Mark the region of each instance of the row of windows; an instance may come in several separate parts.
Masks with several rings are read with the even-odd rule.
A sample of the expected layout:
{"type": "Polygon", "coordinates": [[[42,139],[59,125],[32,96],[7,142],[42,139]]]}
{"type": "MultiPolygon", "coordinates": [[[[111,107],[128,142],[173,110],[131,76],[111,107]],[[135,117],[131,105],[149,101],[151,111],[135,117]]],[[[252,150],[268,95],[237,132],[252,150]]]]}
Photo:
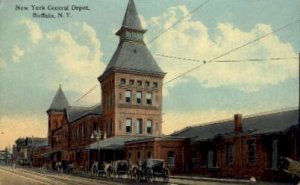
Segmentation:
{"type": "MultiPolygon", "coordinates": [[[[256,145],[254,140],[251,140],[247,142],[248,152],[248,162],[251,164],[255,164],[256,162],[256,145]]],[[[227,164],[233,164],[234,160],[234,145],[232,144],[227,144],[226,151],[227,160],[227,164]]]]}
{"type": "Polygon", "coordinates": [[[88,129],[86,124],[82,125],[79,127],[72,129],[72,136],[74,139],[83,138],[87,138],[88,136],[87,131],[88,129]]]}
{"type": "MultiPolygon", "coordinates": [[[[134,86],[136,82],[138,88],[139,87],[144,87],[142,86],[147,87],[158,88],[158,84],[157,82],[153,82],[151,83],[148,81],[142,82],[144,81],[138,80],[135,82],[135,80],[131,79],[128,81],[128,85],[133,86],[134,86]]],[[[127,83],[126,79],[121,79],[120,81],[120,85],[126,85],[127,83]]]]}
{"type": "MultiPolygon", "coordinates": [[[[137,119],[135,123],[135,130],[136,134],[143,134],[143,120],[141,119],[137,119]]],[[[132,133],[132,129],[133,125],[132,123],[132,119],[128,118],[126,120],[126,125],[125,130],[127,134],[132,133]]],[[[147,120],[146,123],[146,133],[148,134],[152,134],[153,132],[153,124],[152,120],[147,120]]]]}
{"type": "MultiPolygon", "coordinates": [[[[138,104],[142,104],[143,102],[142,94],[144,94],[140,91],[137,91],[135,97],[135,102],[138,104]]],[[[131,103],[132,101],[132,91],[128,90],[126,90],[125,93],[125,102],[127,103],[131,103]]],[[[147,92],[146,95],[146,104],[148,105],[152,105],[152,101],[153,97],[151,92],[147,92]]]]}

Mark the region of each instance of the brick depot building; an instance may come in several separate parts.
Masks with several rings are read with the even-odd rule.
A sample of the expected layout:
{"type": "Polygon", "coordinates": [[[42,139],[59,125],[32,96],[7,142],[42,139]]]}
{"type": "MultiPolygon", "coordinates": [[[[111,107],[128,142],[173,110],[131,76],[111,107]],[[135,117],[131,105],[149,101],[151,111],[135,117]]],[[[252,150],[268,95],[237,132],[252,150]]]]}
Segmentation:
{"type": "Polygon", "coordinates": [[[134,163],[147,158],[155,158],[164,159],[168,165],[172,173],[192,173],[207,176],[248,178],[252,176],[269,180],[273,180],[286,178],[286,174],[278,170],[278,156],[286,156],[299,160],[299,135],[298,110],[292,110],[247,117],[243,119],[240,114],[235,115],[234,119],[203,125],[189,127],[168,136],[162,135],[162,85],[165,74],[157,64],[143,40],[145,29],[143,29],[133,0],[129,0],[121,28],[115,34],[120,38],[118,46],[103,74],[98,77],[101,87],[102,103],[91,107],[78,107],[70,106],[66,97],[60,86],[47,113],[49,118],[48,127],[48,137],[49,147],[46,158],[53,167],[56,162],[72,161],[77,168],[88,170],[94,161],[102,160],[107,162],[119,159],[128,159],[134,163]],[[96,141],[90,137],[96,131],[101,131],[100,141],[96,141]]]}

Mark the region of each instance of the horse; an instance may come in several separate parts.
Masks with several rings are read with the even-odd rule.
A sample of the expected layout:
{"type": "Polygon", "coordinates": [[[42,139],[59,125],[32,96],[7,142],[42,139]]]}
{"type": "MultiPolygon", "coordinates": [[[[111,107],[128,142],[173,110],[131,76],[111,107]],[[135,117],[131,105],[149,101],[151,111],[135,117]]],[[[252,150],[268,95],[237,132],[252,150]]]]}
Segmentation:
{"type": "Polygon", "coordinates": [[[113,171],[113,167],[110,163],[104,162],[100,162],[99,164],[96,160],[91,167],[91,172],[92,176],[105,175],[106,177],[110,177],[113,173],[114,169],[113,171]]]}

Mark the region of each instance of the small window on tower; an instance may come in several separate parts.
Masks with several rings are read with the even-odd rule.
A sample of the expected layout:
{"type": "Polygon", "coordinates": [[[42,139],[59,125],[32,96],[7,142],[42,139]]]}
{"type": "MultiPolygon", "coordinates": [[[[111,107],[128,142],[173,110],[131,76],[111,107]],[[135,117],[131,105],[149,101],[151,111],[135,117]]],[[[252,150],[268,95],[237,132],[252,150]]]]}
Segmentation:
{"type": "Polygon", "coordinates": [[[126,83],[126,79],[121,79],[120,84],[121,85],[125,85],[126,83]]]}
{"type": "Polygon", "coordinates": [[[153,88],[158,88],[158,83],[157,82],[153,82],[153,88]]]}
{"type": "Polygon", "coordinates": [[[145,87],[149,87],[150,86],[150,82],[146,81],[145,83],[145,87]]]}
{"type": "Polygon", "coordinates": [[[136,100],[137,104],[141,104],[142,102],[142,92],[138,91],[136,94],[136,100]]]}
{"type": "Polygon", "coordinates": [[[147,105],[152,105],[152,93],[148,92],[146,95],[146,101],[147,105]]]}
{"type": "Polygon", "coordinates": [[[147,120],[147,134],[152,134],[153,126],[152,120],[147,120]]]}
{"type": "Polygon", "coordinates": [[[129,80],[129,85],[134,85],[134,80],[129,80]]]}
{"type": "Polygon", "coordinates": [[[132,127],[132,120],[128,118],[127,120],[126,118],[126,133],[131,133],[132,127]]]}
{"type": "Polygon", "coordinates": [[[142,132],[143,129],[143,126],[142,119],[137,119],[136,122],[136,133],[138,134],[142,134],[143,130],[142,132]]]}
{"type": "Polygon", "coordinates": [[[125,101],[126,103],[130,103],[131,101],[131,91],[125,91],[125,101]]]}
{"type": "Polygon", "coordinates": [[[142,87],[142,81],[138,80],[140,81],[137,81],[137,83],[138,87],[142,87]]]}

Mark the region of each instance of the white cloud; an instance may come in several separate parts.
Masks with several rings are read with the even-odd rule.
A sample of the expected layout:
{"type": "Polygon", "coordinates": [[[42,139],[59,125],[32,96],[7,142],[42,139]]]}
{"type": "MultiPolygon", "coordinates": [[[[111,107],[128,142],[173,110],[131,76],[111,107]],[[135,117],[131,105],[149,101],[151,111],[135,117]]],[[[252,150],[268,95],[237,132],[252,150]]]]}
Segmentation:
{"type": "MultiPolygon", "coordinates": [[[[43,71],[47,72],[48,76],[44,81],[49,89],[56,91],[60,83],[62,83],[64,91],[68,91],[74,96],[79,96],[84,94],[91,88],[98,84],[97,77],[102,73],[105,68],[102,58],[103,54],[101,50],[101,44],[93,27],[84,22],[74,22],[70,23],[63,28],[42,32],[39,24],[31,20],[25,19],[20,20],[20,26],[24,25],[28,28],[28,32],[25,34],[30,34],[30,40],[25,43],[26,49],[17,44],[14,45],[12,55],[13,62],[18,62],[26,54],[31,61],[27,60],[28,65],[33,65],[41,67],[43,71]],[[39,56],[35,54],[39,52],[39,56]]],[[[100,86],[94,91],[98,93],[98,95],[91,93],[81,101],[90,104],[94,104],[99,103],[100,86]]],[[[72,104],[73,98],[68,97],[71,104],[72,104]]]]}
{"type": "MultiPolygon", "coordinates": [[[[209,60],[256,38],[272,31],[271,26],[264,24],[258,24],[249,31],[243,31],[229,23],[219,23],[216,34],[213,37],[209,35],[208,28],[201,22],[187,18],[166,33],[153,43],[152,48],[154,54],[158,53],[167,55],[204,60],[209,60]]],[[[265,86],[277,84],[297,75],[297,62],[293,61],[285,60],[283,61],[230,63],[210,63],[186,75],[186,77],[197,79],[203,86],[208,88],[224,86],[229,86],[243,91],[250,92],[256,91],[265,86]]],[[[263,58],[290,57],[297,56],[291,44],[282,42],[279,37],[274,34],[266,38],[224,57],[219,60],[234,59],[263,58]]],[[[180,18],[187,14],[188,9],[184,6],[170,8],[163,14],[158,17],[151,18],[147,24],[153,27],[149,28],[158,33],[172,25],[180,18]]],[[[165,82],[200,64],[191,62],[179,62],[173,59],[169,59],[157,57],[160,65],[167,74],[165,82]]],[[[168,85],[174,85],[182,82],[185,78],[181,78],[168,85]]]]}
{"type": "MultiPolygon", "coordinates": [[[[77,92],[81,94],[85,93],[91,88],[98,84],[97,77],[102,73],[105,68],[104,64],[101,60],[103,54],[101,51],[101,45],[99,39],[97,38],[96,31],[91,26],[86,23],[81,23],[77,22],[70,25],[70,30],[66,30],[60,29],[52,32],[48,32],[46,35],[47,42],[53,43],[53,47],[50,50],[54,57],[56,63],[62,71],[61,75],[64,80],[63,89],[77,92]],[[75,30],[74,32],[71,30],[75,30]]],[[[94,104],[99,102],[99,91],[100,87],[93,91],[98,92],[98,96],[92,96],[93,93],[89,94],[84,100],[84,102],[90,104],[94,104]]],[[[57,88],[57,82],[52,82],[54,83],[50,85],[54,88],[57,88]]]]}
{"type": "Polygon", "coordinates": [[[29,31],[29,32],[31,39],[32,43],[37,44],[38,44],[40,40],[41,40],[43,35],[42,36],[42,32],[40,28],[39,24],[29,19],[24,19],[26,18],[22,19],[21,19],[19,23],[26,26],[29,31]]]}
{"type": "Polygon", "coordinates": [[[21,49],[18,45],[14,45],[12,57],[13,62],[15,63],[19,62],[22,57],[24,56],[25,52],[25,50],[21,49]]]}

